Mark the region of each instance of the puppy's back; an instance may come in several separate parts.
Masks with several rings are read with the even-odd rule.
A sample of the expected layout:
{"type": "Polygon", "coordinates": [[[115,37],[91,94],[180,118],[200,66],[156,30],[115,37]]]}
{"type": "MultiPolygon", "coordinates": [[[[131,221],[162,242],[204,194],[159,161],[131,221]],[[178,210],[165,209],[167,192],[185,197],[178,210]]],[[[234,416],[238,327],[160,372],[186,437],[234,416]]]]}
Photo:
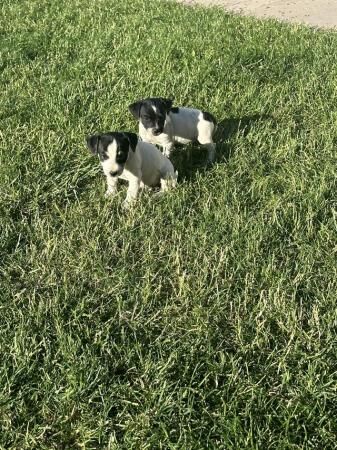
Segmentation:
{"type": "Polygon", "coordinates": [[[215,124],[215,120],[211,114],[203,112],[201,110],[190,108],[181,107],[177,108],[172,108],[170,112],[170,119],[172,123],[173,131],[175,136],[183,138],[192,141],[198,140],[199,134],[199,126],[208,127],[210,134],[212,134],[214,129],[215,124]]]}

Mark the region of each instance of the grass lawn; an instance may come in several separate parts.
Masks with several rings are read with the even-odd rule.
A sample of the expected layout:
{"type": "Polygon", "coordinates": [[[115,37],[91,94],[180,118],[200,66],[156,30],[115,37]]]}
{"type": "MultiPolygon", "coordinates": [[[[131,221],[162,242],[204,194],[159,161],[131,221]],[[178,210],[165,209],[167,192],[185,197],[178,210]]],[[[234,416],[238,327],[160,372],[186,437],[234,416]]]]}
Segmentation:
{"type": "Polygon", "coordinates": [[[337,34],[234,16],[215,9],[190,8],[158,0],[3,0],[0,9],[0,193],[0,352],[0,449],[224,449],[336,449],[337,429],[337,361],[336,254],[337,34]],[[159,200],[145,192],[134,211],[122,211],[125,185],[114,200],[104,199],[105,183],[98,160],[90,156],[83,139],[90,132],[138,129],[126,106],[134,100],[149,95],[174,96],[176,105],[194,106],[210,111],[219,119],[217,163],[209,170],[202,168],[207,152],[195,146],[177,150],[172,159],[180,175],[179,187],[159,200]]]}

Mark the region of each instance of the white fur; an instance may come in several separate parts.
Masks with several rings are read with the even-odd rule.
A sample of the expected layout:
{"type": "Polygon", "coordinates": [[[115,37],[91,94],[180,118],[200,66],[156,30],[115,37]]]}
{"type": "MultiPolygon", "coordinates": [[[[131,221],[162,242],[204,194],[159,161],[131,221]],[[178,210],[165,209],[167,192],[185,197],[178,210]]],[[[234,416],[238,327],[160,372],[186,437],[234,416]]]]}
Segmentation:
{"type": "Polygon", "coordinates": [[[111,171],[113,172],[122,170],[122,166],[117,163],[116,160],[117,148],[117,144],[115,140],[107,147],[107,153],[108,159],[104,160],[102,163],[103,170],[106,175],[110,173],[111,171]]]}
{"type": "Polygon", "coordinates": [[[161,193],[176,186],[177,174],[170,160],[164,155],[152,144],[140,141],[138,143],[135,152],[130,149],[124,168],[116,163],[116,152],[117,146],[114,140],[108,147],[108,154],[109,158],[102,162],[102,167],[107,179],[108,188],[106,192],[106,196],[110,196],[116,194],[118,178],[128,181],[129,185],[126,198],[123,205],[128,208],[137,198],[139,189],[147,186],[152,187],[159,185],[161,186],[161,193]],[[110,176],[111,171],[120,171],[119,175],[114,177],[110,176]]]}
{"type": "Polygon", "coordinates": [[[201,111],[196,109],[179,107],[179,112],[175,113],[169,112],[166,117],[163,133],[157,136],[153,135],[152,128],[146,129],[139,121],[139,134],[143,141],[151,143],[163,147],[164,154],[169,157],[175,142],[186,144],[193,141],[197,141],[201,144],[206,146],[208,150],[208,158],[209,162],[213,162],[215,155],[215,145],[213,139],[213,135],[215,128],[214,123],[204,119],[201,111]]]}

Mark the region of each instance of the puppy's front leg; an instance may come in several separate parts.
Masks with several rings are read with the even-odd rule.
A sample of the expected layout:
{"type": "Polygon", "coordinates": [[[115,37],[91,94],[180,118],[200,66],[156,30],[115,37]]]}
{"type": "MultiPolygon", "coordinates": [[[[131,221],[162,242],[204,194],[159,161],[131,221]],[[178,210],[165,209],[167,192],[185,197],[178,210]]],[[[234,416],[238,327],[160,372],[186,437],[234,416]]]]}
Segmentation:
{"type": "Polygon", "coordinates": [[[105,193],[105,197],[109,197],[115,195],[117,192],[118,177],[113,177],[109,174],[106,175],[107,181],[107,183],[108,187],[106,192],[105,193]]]}
{"type": "Polygon", "coordinates": [[[123,208],[129,209],[127,208],[129,208],[133,205],[137,198],[140,187],[141,177],[141,173],[137,174],[139,175],[133,175],[133,173],[129,179],[129,185],[126,198],[123,203],[123,208]]]}

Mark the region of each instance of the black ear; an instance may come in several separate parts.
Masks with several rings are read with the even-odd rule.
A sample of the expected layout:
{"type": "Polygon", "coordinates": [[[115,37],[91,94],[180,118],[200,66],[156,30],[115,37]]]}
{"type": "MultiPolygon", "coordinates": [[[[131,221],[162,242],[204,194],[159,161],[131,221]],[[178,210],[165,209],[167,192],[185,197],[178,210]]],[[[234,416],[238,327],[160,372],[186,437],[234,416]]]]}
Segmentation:
{"type": "Polygon", "coordinates": [[[133,152],[135,152],[137,144],[138,144],[138,136],[134,133],[126,132],[122,133],[126,136],[129,141],[130,145],[131,148],[133,152]]]}
{"type": "Polygon", "coordinates": [[[168,112],[171,108],[173,104],[173,99],[162,98],[162,96],[160,99],[164,104],[167,109],[168,112]]]}
{"type": "Polygon", "coordinates": [[[100,139],[100,135],[95,135],[87,137],[86,141],[88,149],[90,150],[92,154],[96,155],[98,152],[98,147],[100,139]]]}
{"type": "Polygon", "coordinates": [[[142,101],[137,101],[137,102],[130,104],[128,108],[129,108],[130,113],[138,120],[140,116],[140,109],[142,105],[142,101]]]}

